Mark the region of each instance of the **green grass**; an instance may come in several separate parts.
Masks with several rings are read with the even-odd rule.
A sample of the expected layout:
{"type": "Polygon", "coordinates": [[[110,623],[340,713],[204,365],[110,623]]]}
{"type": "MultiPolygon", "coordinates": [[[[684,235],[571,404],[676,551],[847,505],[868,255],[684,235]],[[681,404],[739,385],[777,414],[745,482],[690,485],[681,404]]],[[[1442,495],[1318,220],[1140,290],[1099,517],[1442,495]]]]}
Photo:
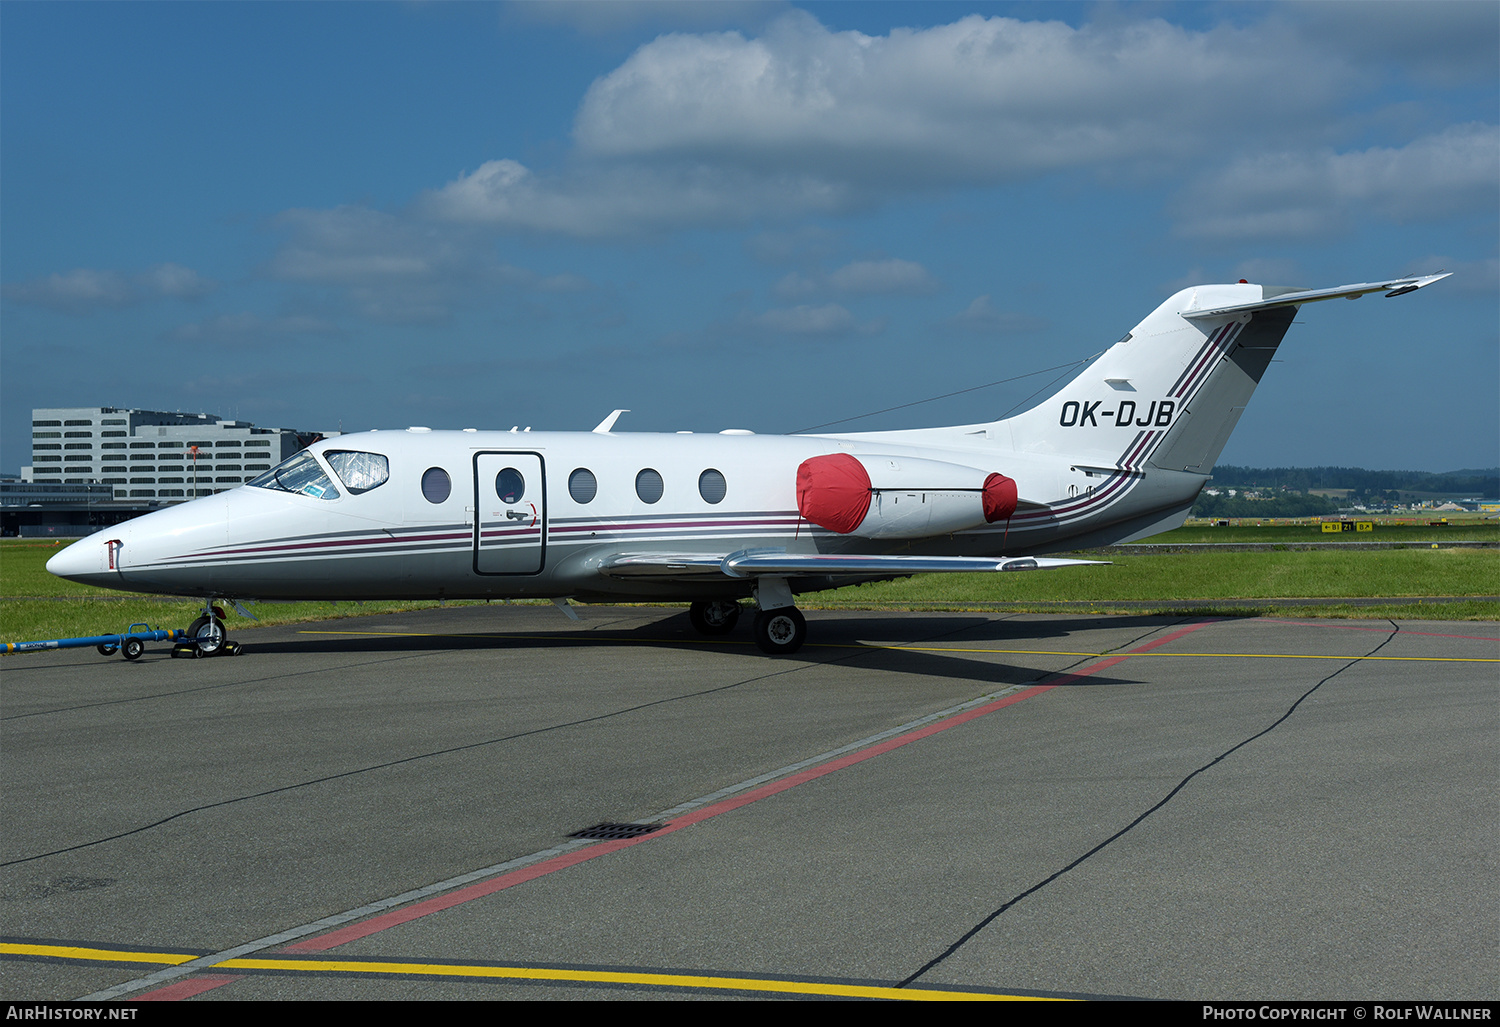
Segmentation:
{"type": "Polygon", "coordinates": [[[1190,552],[1110,556],[1111,565],[1023,573],[927,575],[822,593],[824,599],[920,603],[997,602],[1061,602],[1266,599],[1277,598],[1475,596],[1500,594],[1500,552],[1486,549],[1413,549],[1372,551],[1190,552]]]}
{"type": "MultiPolygon", "coordinates": [[[[1439,604],[1309,605],[1298,601],[1313,598],[1404,598],[1500,595],[1500,553],[1492,549],[1422,549],[1365,551],[1186,552],[1112,556],[1112,566],[1001,574],[925,575],[804,596],[800,602],[808,608],[961,609],[1006,602],[1015,610],[1047,610],[1054,603],[1132,602],[1136,613],[1168,600],[1202,601],[1194,610],[1161,606],[1162,611],[1228,615],[1238,613],[1333,617],[1384,617],[1500,620],[1500,604],[1478,601],[1439,604]],[[1235,604],[1246,599],[1279,600],[1271,610],[1235,604]]],[[[197,616],[201,605],[193,600],[140,597],[66,582],[45,572],[44,562],[63,547],[33,540],[7,540],[0,544],[0,641],[12,642],[122,632],[130,623],[146,623],[155,627],[184,628],[197,616]]],[[[382,601],[363,603],[261,603],[251,608],[261,625],[284,624],[435,607],[435,601],[382,601]]],[[[238,633],[256,625],[231,613],[231,624],[238,633]]]]}
{"type": "MultiPolygon", "coordinates": [[[[121,633],[133,622],[164,628],[186,628],[201,613],[201,601],[176,597],[155,598],[91,587],[58,578],[46,572],[45,562],[67,545],[37,540],[5,540],[0,543],[0,641],[10,642],[121,633]]],[[[230,611],[230,622],[237,632],[256,626],[295,623],[437,607],[437,601],[378,601],[361,603],[336,602],[259,603],[249,608],[259,621],[247,620],[230,611]]],[[[473,605],[451,602],[447,605],[473,605]]]]}

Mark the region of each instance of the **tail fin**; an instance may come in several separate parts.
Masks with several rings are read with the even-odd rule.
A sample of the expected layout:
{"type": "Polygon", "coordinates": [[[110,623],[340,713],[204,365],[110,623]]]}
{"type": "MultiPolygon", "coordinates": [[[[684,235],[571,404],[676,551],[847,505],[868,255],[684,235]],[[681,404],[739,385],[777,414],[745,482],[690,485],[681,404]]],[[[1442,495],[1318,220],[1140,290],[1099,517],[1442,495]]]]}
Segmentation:
{"type": "Polygon", "coordinates": [[[1317,290],[1301,290],[1245,284],[1199,286],[1173,295],[1052,398],[1006,422],[1018,451],[1065,452],[1101,467],[1133,470],[1146,466],[1205,474],[1210,472],[1301,304],[1339,297],[1354,298],[1379,290],[1396,297],[1448,276],[1442,274],[1317,290]]]}

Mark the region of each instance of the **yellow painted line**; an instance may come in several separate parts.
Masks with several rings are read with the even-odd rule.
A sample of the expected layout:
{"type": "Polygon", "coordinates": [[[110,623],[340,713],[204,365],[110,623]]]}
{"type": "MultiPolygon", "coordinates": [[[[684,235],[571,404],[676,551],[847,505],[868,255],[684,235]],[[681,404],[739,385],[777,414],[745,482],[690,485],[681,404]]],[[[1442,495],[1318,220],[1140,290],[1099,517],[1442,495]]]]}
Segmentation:
{"type": "MultiPolygon", "coordinates": [[[[1100,653],[1085,652],[911,645],[870,643],[859,644],[807,643],[810,648],[876,649],[919,652],[1057,656],[1075,658],[1104,658],[1124,655],[1132,658],[1177,657],[1198,657],[1339,660],[1360,660],[1417,662],[1500,663],[1500,658],[1426,657],[1268,653],[1180,653],[1156,651],[1137,653],[1126,650],[1100,653]]],[[[561,636],[487,635],[369,631],[325,631],[303,630],[299,634],[451,638],[572,642],[580,639],[561,636]]],[[[729,644],[746,645],[751,644],[724,640],[615,638],[607,636],[595,636],[611,642],[663,642],[720,645],[729,644]]]]}
{"type": "Polygon", "coordinates": [[[180,965],[201,957],[195,954],[141,952],[70,946],[15,943],[0,943],[0,955],[22,955],[45,956],[57,958],[117,962],[180,965]]]}
{"type": "Polygon", "coordinates": [[[410,963],[404,962],[239,958],[216,963],[213,969],[270,970],[313,972],[391,974],[551,981],[558,982],[626,984],[718,990],[763,992],[853,998],[941,1001],[1024,1001],[1032,997],[981,992],[899,988],[766,979],[634,972],[577,970],[560,968],[410,963]]]}
{"type": "MultiPolygon", "coordinates": [[[[714,990],[762,992],[856,998],[932,1001],[1063,1001],[1054,999],[981,992],[886,987],[767,979],[619,971],[595,971],[558,968],[380,961],[239,958],[222,961],[204,969],[225,970],[273,970],[320,973],[358,973],[503,979],[583,983],[628,984],[714,990]]],[[[0,955],[20,955],[96,961],[182,965],[201,957],[195,954],[144,952],[74,946],[0,942],[0,955]]]]}

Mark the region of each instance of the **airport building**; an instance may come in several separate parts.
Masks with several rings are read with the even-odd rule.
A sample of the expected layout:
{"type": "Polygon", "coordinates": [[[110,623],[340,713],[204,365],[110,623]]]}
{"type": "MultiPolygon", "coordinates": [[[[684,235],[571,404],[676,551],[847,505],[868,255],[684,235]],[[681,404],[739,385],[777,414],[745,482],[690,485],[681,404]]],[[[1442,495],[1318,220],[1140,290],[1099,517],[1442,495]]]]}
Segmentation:
{"type": "Polygon", "coordinates": [[[33,409],[32,465],[22,469],[22,482],[58,486],[109,485],[114,501],[173,503],[228,490],[246,482],[323,436],[286,429],[258,428],[246,421],[222,420],[211,414],[191,414],[106,407],[33,409]]]}

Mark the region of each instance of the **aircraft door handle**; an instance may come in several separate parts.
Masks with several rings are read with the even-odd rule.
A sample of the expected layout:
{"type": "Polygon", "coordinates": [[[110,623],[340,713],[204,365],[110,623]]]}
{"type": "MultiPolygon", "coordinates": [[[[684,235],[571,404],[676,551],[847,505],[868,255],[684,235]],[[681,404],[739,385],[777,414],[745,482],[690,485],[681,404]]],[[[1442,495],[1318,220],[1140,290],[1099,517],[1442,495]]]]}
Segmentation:
{"type": "Polygon", "coordinates": [[[522,521],[530,520],[532,516],[529,512],[511,509],[506,512],[507,519],[522,521]]]}

